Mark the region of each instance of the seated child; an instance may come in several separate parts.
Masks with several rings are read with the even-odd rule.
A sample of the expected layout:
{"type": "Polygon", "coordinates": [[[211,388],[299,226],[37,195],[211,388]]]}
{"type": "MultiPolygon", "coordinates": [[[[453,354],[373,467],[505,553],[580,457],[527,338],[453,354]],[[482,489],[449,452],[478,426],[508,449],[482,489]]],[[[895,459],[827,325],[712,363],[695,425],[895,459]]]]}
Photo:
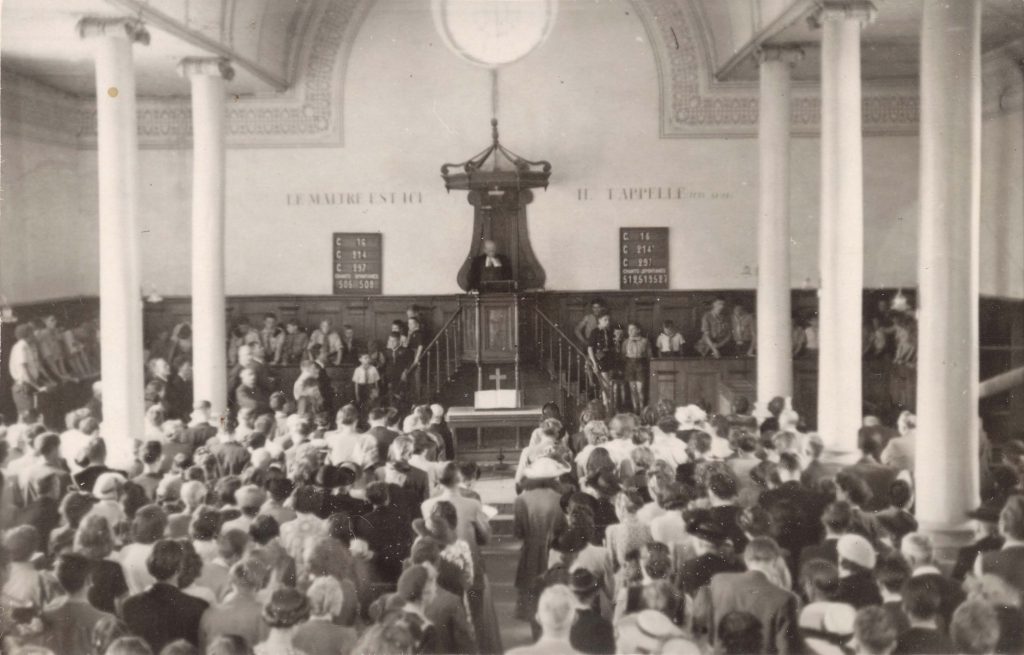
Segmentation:
{"type": "Polygon", "coordinates": [[[685,341],[681,333],[678,332],[674,323],[671,319],[663,322],[662,331],[656,342],[656,346],[659,356],[677,356],[680,354],[685,341]]]}

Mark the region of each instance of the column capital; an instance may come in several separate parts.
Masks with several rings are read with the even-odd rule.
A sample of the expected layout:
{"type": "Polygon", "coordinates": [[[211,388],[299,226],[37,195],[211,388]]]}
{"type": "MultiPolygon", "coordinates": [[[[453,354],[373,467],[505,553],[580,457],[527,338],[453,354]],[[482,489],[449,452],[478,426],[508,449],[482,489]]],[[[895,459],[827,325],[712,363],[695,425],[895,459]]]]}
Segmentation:
{"type": "Polygon", "coordinates": [[[218,76],[227,81],[232,80],[235,74],[234,69],[227,58],[219,57],[188,57],[181,60],[178,65],[178,71],[180,75],[187,78],[191,78],[197,76],[218,76]]]}
{"type": "Polygon", "coordinates": [[[820,28],[825,21],[857,20],[863,25],[871,24],[877,14],[877,10],[873,2],[869,0],[819,0],[819,7],[808,16],[808,22],[812,28],[820,28]]]}
{"type": "Polygon", "coordinates": [[[801,61],[804,57],[804,52],[802,48],[798,46],[785,45],[781,46],[767,45],[761,45],[756,50],[755,54],[759,63],[778,61],[791,65],[801,61]]]}
{"type": "Polygon", "coordinates": [[[136,18],[124,17],[115,18],[91,16],[86,16],[79,20],[76,28],[80,38],[85,39],[107,36],[123,37],[133,44],[137,42],[147,46],[150,41],[150,35],[142,21],[136,18]]]}

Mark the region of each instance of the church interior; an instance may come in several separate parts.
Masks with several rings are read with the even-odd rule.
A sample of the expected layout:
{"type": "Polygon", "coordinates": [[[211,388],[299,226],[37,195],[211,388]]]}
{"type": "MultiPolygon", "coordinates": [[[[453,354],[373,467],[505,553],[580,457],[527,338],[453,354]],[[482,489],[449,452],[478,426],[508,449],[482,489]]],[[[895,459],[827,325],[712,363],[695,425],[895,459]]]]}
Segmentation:
{"type": "MultiPolygon", "coordinates": [[[[528,536],[521,524],[522,478],[546,419],[557,418],[564,434],[583,434],[596,403],[610,422],[629,414],[658,433],[662,413],[713,428],[717,419],[751,414],[755,432],[798,434],[834,472],[859,463],[872,434],[898,435],[912,415],[921,448],[903,472],[912,488],[915,532],[928,536],[945,571],[972,536],[969,514],[989,498],[1000,467],[1024,465],[1024,325],[1024,2],[1006,0],[3,0],[0,14],[0,410],[6,429],[0,469],[14,480],[35,446],[15,440],[28,409],[47,434],[78,430],[74,412],[93,405],[110,467],[146,471],[142,453],[149,441],[175,442],[155,419],[193,430],[196,410],[209,418],[211,444],[249,415],[300,412],[327,438],[320,457],[341,471],[342,413],[353,407],[361,431],[373,426],[379,407],[416,417],[418,407],[440,406],[449,459],[474,465],[492,539],[471,549],[486,565],[501,638],[483,635],[486,612],[467,600],[479,653],[530,647],[539,630],[520,616],[528,536]]],[[[289,472],[292,455],[278,426],[247,454],[289,472]]],[[[728,427],[712,439],[732,456],[696,455],[683,426],[688,460],[730,459],[741,451],[728,427]]],[[[0,528],[28,522],[6,488],[0,494],[0,528]]],[[[368,498],[364,483],[387,456],[355,464],[354,497],[368,498]]],[[[439,455],[429,478],[437,486],[445,458],[439,455]]]]}

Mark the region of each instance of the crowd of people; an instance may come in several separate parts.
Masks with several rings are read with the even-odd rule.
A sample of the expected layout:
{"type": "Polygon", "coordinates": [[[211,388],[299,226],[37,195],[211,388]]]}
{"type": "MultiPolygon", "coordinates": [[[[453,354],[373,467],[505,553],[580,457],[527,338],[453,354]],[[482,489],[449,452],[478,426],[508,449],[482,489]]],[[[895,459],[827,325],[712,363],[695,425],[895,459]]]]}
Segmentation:
{"type": "Polygon", "coordinates": [[[941,568],[933,538],[918,530],[912,475],[916,453],[915,416],[903,412],[896,430],[868,418],[860,435],[862,459],[845,467],[823,461],[821,438],[801,432],[799,417],[776,398],[763,422],[744,413],[710,417],[697,407],[660,403],[640,415],[618,414],[605,421],[602,405],[593,404],[583,413],[580,433],[565,436],[556,420],[543,424],[522,456],[516,478],[522,491],[515,501],[516,533],[524,542],[516,580],[519,618],[531,621],[538,644],[520,652],[645,653],[1024,653],[1021,595],[1024,590],[1024,496],[1020,495],[1024,444],[1012,441],[987,471],[984,502],[963,519],[974,525],[976,540],[959,551],[954,568],[941,568]]]}
{"type": "MultiPolygon", "coordinates": [[[[440,406],[415,406],[407,415],[387,406],[344,406],[327,422],[278,394],[267,412],[245,406],[215,419],[205,401],[195,403],[187,424],[178,419],[150,421],[125,467],[111,467],[101,423],[88,407],[69,413],[66,432],[49,432],[30,409],[2,429],[0,517],[5,528],[0,556],[0,633],[7,653],[153,653],[500,653],[504,650],[482,546],[489,542],[495,509],[484,504],[474,486],[481,472],[472,461],[460,461],[440,406]]],[[[515,617],[529,624],[536,643],[510,650],[515,653],[1007,653],[1024,652],[1024,496],[1020,496],[1024,444],[1011,442],[988,468],[984,502],[970,516],[978,535],[949,572],[939,569],[935,546],[914,519],[915,418],[904,412],[895,430],[868,419],[861,433],[862,460],[843,468],[822,460],[822,439],[802,431],[799,417],[776,398],[762,421],[749,415],[743,402],[730,416],[708,416],[700,408],[660,402],[638,414],[607,415],[599,400],[588,404],[571,432],[551,403],[516,465],[512,527],[521,544],[515,578],[515,617]]],[[[166,411],[156,400],[147,417],[166,411]]]]}

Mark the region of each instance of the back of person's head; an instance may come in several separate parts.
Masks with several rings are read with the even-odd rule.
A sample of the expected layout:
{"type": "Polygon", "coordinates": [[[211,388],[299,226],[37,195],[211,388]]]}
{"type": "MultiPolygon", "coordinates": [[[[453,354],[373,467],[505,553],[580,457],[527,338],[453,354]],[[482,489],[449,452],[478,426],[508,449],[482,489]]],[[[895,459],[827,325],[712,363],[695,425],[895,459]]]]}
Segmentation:
{"type": "Polygon", "coordinates": [[[104,655],[154,655],[154,654],[148,643],[143,638],[135,636],[121,636],[112,641],[104,652],[104,655]]]}
{"type": "Polygon", "coordinates": [[[894,649],[899,635],[897,626],[891,613],[879,606],[867,606],[857,611],[854,623],[854,641],[859,655],[889,655],[894,649]]]}
{"type": "Polygon", "coordinates": [[[343,591],[338,580],[331,576],[317,576],[307,590],[306,594],[310,604],[310,614],[315,617],[320,616],[337,617],[341,615],[344,599],[343,591]]]}
{"type": "Polygon", "coordinates": [[[565,584],[555,584],[545,589],[541,594],[538,602],[536,618],[545,635],[567,635],[576,617],[576,609],[578,601],[573,593],[565,584]]]}
{"type": "Polygon", "coordinates": [[[900,552],[906,559],[912,568],[928,565],[933,562],[934,548],[931,537],[923,533],[917,532],[907,534],[903,538],[900,547],[900,552]]]}
{"type": "Polygon", "coordinates": [[[388,450],[388,460],[392,462],[405,462],[413,455],[415,443],[412,437],[406,435],[402,435],[395,438],[392,442],[388,450]]]}
{"type": "Polygon", "coordinates": [[[89,512],[97,500],[88,493],[80,492],[70,492],[61,500],[60,509],[60,514],[66,521],[69,527],[73,529],[77,529],[81,521],[89,512]]]}
{"type": "Polygon", "coordinates": [[[3,534],[3,546],[6,550],[12,562],[27,562],[41,546],[41,539],[38,531],[34,526],[25,524],[12,528],[3,534]]]}
{"type": "Polygon", "coordinates": [[[63,589],[69,594],[74,594],[83,589],[89,580],[92,568],[92,562],[82,554],[67,552],[58,557],[55,571],[57,579],[63,589]]]}
{"type": "Polygon", "coordinates": [[[902,603],[904,610],[910,618],[924,621],[932,619],[937,615],[941,606],[943,591],[932,576],[911,576],[904,584],[902,591],[902,603]]]}
{"type": "Polygon", "coordinates": [[[232,529],[222,533],[218,539],[218,553],[226,562],[235,562],[244,554],[249,542],[249,537],[248,533],[240,529],[232,529]]]}
{"type": "Polygon", "coordinates": [[[249,536],[258,545],[265,545],[280,535],[280,527],[277,520],[273,516],[260,514],[256,516],[249,527],[249,536]]]}
{"type": "Polygon", "coordinates": [[[156,542],[146,561],[147,570],[153,578],[160,582],[168,580],[178,573],[181,568],[184,558],[184,550],[181,544],[174,540],[165,539],[156,542]]]}
{"type": "Polygon", "coordinates": [[[881,588],[891,593],[900,593],[903,586],[911,574],[911,567],[900,553],[893,551],[879,555],[873,573],[875,579],[881,588]]]}
{"type": "Polygon", "coordinates": [[[293,482],[289,479],[285,477],[277,477],[269,479],[266,485],[268,494],[276,503],[283,503],[290,496],[294,488],[293,482]]]}
{"type": "Polygon", "coordinates": [[[131,528],[133,540],[138,543],[145,544],[151,544],[162,538],[167,528],[168,518],[166,511],[157,504],[149,504],[138,509],[135,513],[131,528]]]}
{"type": "Polygon", "coordinates": [[[55,454],[59,451],[61,441],[59,435],[51,432],[45,432],[36,436],[33,441],[33,449],[36,455],[43,457],[49,457],[55,454]]]}
{"type": "Polygon", "coordinates": [[[297,513],[306,514],[315,514],[321,510],[323,502],[323,493],[321,489],[310,485],[305,485],[297,488],[293,493],[294,509],[297,513]]]}
{"type": "Polygon", "coordinates": [[[438,566],[440,559],[440,555],[442,548],[438,541],[430,537],[421,537],[414,542],[410,552],[410,560],[413,565],[428,563],[436,567],[438,566]]]}
{"type": "Polygon", "coordinates": [[[160,461],[163,453],[163,447],[160,441],[150,440],[145,442],[139,450],[139,459],[143,464],[152,465],[160,461]]]}
{"type": "Polygon", "coordinates": [[[371,482],[366,488],[366,500],[376,507],[380,507],[388,504],[390,497],[389,491],[386,482],[371,482]]]}
{"type": "Polygon", "coordinates": [[[184,639],[179,639],[165,645],[160,651],[158,655],[199,655],[199,652],[196,646],[184,639]]]}
{"type": "Polygon", "coordinates": [[[386,420],[389,414],[390,408],[386,407],[376,407],[370,410],[368,417],[370,422],[378,422],[386,420]]]}
{"type": "Polygon", "coordinates": [[[779,455],[778,470],[780,477],[783,481],[790,480],[799,480],[801,472],[801,463],[799,458],[794,452],[783,452],[779,455]]]}
{"type": "Polygon", "coordinates": [[[92,559],[102,559],[106,557],[113,551],[114,545],[109,524],[104,516],[97,514],[86,516],[82,521],[75,534],[74,549],[92,559]]]}
{"type": "Polygon", "coordinates": [[[206,655],[252,655],[253,651],[252,648],[244,638],[238,635],[233,634],[217,636],[208,646],[206,651],[206,655]]]}
{"type": "Polygon", "coordinates": [[[744,558],[749,568],[758,565],[767,565],[774,564],[780,556],[781,552],[779,547],[775,540],[769,537],[756,537],[749,542],[744,550],[744,558]]]}
{"type": "Polygon", "coordinates": [[[999,526],[1002,534],[1009,538],[1017,540],[1024,540],[1024,496],[1020,495],[1014,495],[1008,499],[1000,514],[999,526]]]}
{"type": "Polygon", "coordinates": [[[336,419],[339,426],[343,425],[349,427],[355,426],[358,421],[359,416],[358,409],[353,405],[349,404],[344,406],[338,411],[336,419]]]}
{"type": "Polygon", "coordinates": [[[229,475],[219,479],[215,484],[214,489],[218,505],[235,505],[235,494],[242,485],[242,481],[240,477],[235,475],[229,475]]]}
{"type": "Polygon", "coordinates": [[[767,407],[768,410],[773,416],[778,417],[785,407],[785,399],[779,396],[775,396],[769,401],[767,407]]]}
{"type": "Polygon", "coordinates": [[[747,655],[762,652],[764,644],[762,623],[757,617],[748,612],[733,610],[725,614],[720,620],[717,627],[718,640],[725,655],[747,655]]]}
{"type": "Polygon", "coordinates": [[[908,481],[901,479],[896,479],[889,486],[889,492],[890,506],[899,509],[907,509],[913,498],[913,489],[908,481]]]}
{"type": "Polygon", "coordinates": [[[211,506],[204,505],[197,508],[192,517],[190,524],[190,534],[193,539],[204,541],[214,540],[219,533],[221,525],[221,518],[219,512],[211,506]]]}
{"type": "Polygon", "coordinates": [[[832,534],[844,534],[849,530],[852,520],[852,509],[849,503],[842,501],[836,501],[829,504],[826,508],[822,516],[822,523],[832,534]]]}
{"type": "Polygon", "coordinates": [[[728,470],[716,470],[709,476],[707,484],[709,492],[719,499],[726,500],[735,498],[738,492],[738,484],[736,479],[728,470]]]}
{"type": "Polygon", "coordinates": [[[811,559],[802,565],[800,571],[800,579],[808,596],[812,602],[816,600],[831,600],[839,589],[839,572],[835,563],[820,559],[811,559]]]}
{"type": "Polygon", "coordinates": [[[236,588],[244,589],[252,591],[257,591],[262,588],[266,581],[269,573],[261,560],[253,556],[249,556],[242,559],[231,566],[230,571],[230,578],[232,585],[236,588]]]}
{"type": "Polygon", "coordinates": [[[187,507],[195,508],[204,503],[209,492],[205,484],[199,480],[189,479],[182,484],[180,491],[180,497],[187,507]]]}
{"type": "Polygon", "coordinates": [[[1001,627],[998,614],[995,608],[988,603],[976,600],[968,600],[961,604],[953,614],[950,625],[949,633],[957,652],[969,655],[989,655],[995,652],[1000,639],[1001,627]]]}
{"type": "Polygon", "coordinates": [[[234,495],[235,502],[243,514],[251,517],[256,515],[267,498],[262,488],[253,484],[244,485],[237,490],[234,495]]]}
{"type": "Polygon", "coordinates": [[[461,473],[459,465],[455,461],[446,463],[442,469],[438,479],[439,482],[442,486],[451,488],[459,484],[461,480],[461,473]]]}

